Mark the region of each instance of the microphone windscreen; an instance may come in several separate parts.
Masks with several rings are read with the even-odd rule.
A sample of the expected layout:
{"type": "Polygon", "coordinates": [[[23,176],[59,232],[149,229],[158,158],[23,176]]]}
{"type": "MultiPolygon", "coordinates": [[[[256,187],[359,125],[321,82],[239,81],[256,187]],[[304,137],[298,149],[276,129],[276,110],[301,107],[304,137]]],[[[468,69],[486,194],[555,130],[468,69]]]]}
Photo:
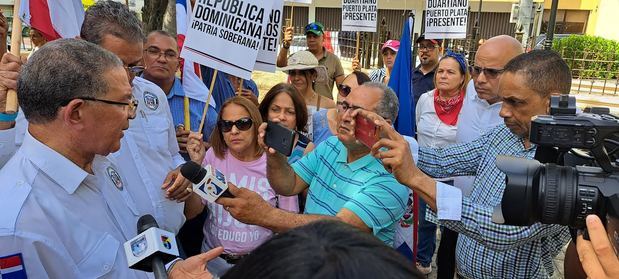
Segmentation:
{"type": "Polygon", "coordinates": [[[206,170],[205,170],[198,164],[192,161],[189,161],[182,165],[180,170],[182,175],[187,179],[191,181],[194,184],[199,184],[206,174],[206,170]]]}
{"type": "Polygon", "coordinates": [[[140,217],[137,223],[137,233],[139,234],[143,232],[152,227],[158,228],[159,227],[155,219],[152,215],[148,214],[147,214],[140,217]]]}

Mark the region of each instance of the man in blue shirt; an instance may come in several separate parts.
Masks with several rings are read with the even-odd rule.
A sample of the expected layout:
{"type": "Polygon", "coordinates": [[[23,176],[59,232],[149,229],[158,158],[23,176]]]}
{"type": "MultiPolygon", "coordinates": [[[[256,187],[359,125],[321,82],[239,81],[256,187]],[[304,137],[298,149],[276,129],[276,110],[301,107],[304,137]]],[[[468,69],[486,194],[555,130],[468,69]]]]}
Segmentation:
{"type": "Polygon", "coordinates": [[[499,84],[499,95],[503,101],[500,114],[506,124],[496,127],[472,142],[453,145],[440,149],[420,148],[416,167],[411,158],[408,143],[387,124],[369,112],[358,112],[380,123],[380,128],[386,135],[372,151],[394,175],[401,182],[417,192],[435,213],[441,224],[459,233],[456,250],[458,276],[464,278],[549,278],[554,272],[553,259],[570,238],[568,230],[565,226],[536,223],[530,226],[514,226],[492,223],[493,209],[500,204],[505,187],[505,174],[496,167],[495,162],[498,154],[533,159],[537,146],[529,141],[531,118],[536,115],[548,114],[551,93],[569,94],[571,83],[571,75],[569,67],[556,52],[540,50],[518,55],[505,66],[499,84]],[[470,197],[463,196],[460,189],[435,181],[432,177],[440,178],[460,175],[476,175],[470,197]]]}
{"type": "MultiPolygon", "coordinates": [[[[166,94],[172,115],[179,145],[182,154],[187,160],[186,146],[189,130],[184,130],[185,121],[184,114],[184,99],[186,95],[180,79],[175,76],[180,64],[179,55],[177,49],[177,43],[174,37],[165,31],[158,30],[150,33],[147,38],[144,48],[145,53],[143,57],[145,68],[143,77],[159,86],[166,94]]],[[[205,105],[205,100],[200,100],[193,96],[187,96],[189,99],[190,127],[192,131],[196,131],[199,127],[205,105]]],[[[209,106],[204,126],[201,132],[206,143],[210,135],[216,124],[217,118],[216,104],[212,103],[209,106]]]]}
{"type": "Polygon", "coordinates": [[[381,163],[369,154],[370,149],[355,139],[355,122],[351,115],[352,111],[357,108],[363,108],[373,111],[393,121],[397,115],[398,103],[395,93],[383,84],[377,83],[366,83],[352,91],[342,105],[343,115],[338,124],[338,136],[330,138],[310,153],[295,163],[289,165],[285,156],[264,145],[266,122],[260,128],[259,142],[267,150],[267,175],[271,187],[279,194],[289,196],[297,195],[308,188],[308,195],[304,214],[297,214],[272,207],[257,194],[249,190],[230,186],[234,198],[220,198],[216,200],[238,220],[244,223],[257,225],[270,229],[275,232],[281,232],[320,219],[336,219],[350,224],[362,230],[373,234],[391,247],[393,241],[395,226],[404,213],[409,190],[396,182],[393,176],[382,167],[381,163]]]}
{"type": "MultiPolygon", "coordinates": [[[[233,83],[228,74],[218,71],[218,72],[214,86],[213,97],[217,105],[216,109],[218,113],[222,104],[227,100],[237,95],[238,90],[240,81],[233,83]]],[[[238,94],[246,97],[256,104],[259,93],[256,85],[254,81],[250,79],[251,80],[244,80],[243,85],[243,89],[238,94]],[[256,98],[254,98],[248,95],[250,91],[256,98]]],[[[201,65],[202,81],[208,86],[210,86],[214,72],[214,69],[201,65]]],[[[233,79],[237,77],[232,76],[233,79]]]]}
{"type": "Polygon", "coordinates": [[[416,40],[420,62],[420,65],[413,69],[412,77],[413,81],[414,104],[416,104],[421,95],[433,89],[434,89],[434,77],[435,69],[438,64],[439,56],[442,50],[441,46],[442,40],[436,39],[425,39],[423,35],[416,40]]]}

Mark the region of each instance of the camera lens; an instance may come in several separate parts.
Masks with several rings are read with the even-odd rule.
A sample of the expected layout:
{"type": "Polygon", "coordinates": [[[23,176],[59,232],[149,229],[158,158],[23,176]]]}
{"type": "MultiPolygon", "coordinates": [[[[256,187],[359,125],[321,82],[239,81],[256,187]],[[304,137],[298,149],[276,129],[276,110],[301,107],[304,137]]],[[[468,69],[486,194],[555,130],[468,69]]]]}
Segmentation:
{"type": "Polygon", "coordinates": [[[574,213],[574,209],[576,205],[576,200],[578,185],[578,178],[574,167],[559,166],[554,164],[548,164],[541,168],[539,181],[539,185],[533,185],[533,189],[537,188],[538,198],[537,204],[539,219],[542,223],[568,225],[574,213]]]}

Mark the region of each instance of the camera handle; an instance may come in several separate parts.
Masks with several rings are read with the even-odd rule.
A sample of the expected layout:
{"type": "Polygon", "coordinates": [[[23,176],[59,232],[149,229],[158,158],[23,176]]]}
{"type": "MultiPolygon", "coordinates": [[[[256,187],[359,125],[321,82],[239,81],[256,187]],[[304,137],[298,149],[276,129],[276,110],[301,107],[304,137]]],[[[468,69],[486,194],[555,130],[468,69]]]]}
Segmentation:
{"type": "Polygon", "coordinates": [[[614,166],[611,162],[607,152],[606,151],[603,145],[599,145],[591,149],[591,151],[594,157],[599,165],[604,171],[608,173],[617,172],[619,171],[619,167],[614,166]]]}

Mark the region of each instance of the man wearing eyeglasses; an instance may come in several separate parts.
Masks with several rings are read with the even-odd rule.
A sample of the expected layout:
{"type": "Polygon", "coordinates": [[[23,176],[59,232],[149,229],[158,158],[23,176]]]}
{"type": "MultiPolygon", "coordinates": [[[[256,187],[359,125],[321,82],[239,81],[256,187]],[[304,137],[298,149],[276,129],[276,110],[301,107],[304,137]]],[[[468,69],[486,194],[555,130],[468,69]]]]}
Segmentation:
{"type": "MultiPolygon", "coordinates": [[[[167,96],[167,98],[176,130],[176,136],[181,152],[186,160],[189,160],[186,149],[187,139],[190,131],[184,129],[184,99],[186,95],[180,79],[176,77],[176,73],[179,69],[180,63],[176,39],[170,34],[164,31],[158,30],[150,33],[144,45],[144,58],[143,58],[145,69],[142,77],[152,82],[159,86],[167,96]]],[[[189,100],[190,126],[191,130],[196,131],[199,127],[205,105],[205,100],[201,100],[189,94],[187,96],[189,100]]],[[[211,99],[202,132],[205,142],[208,142],[210,135],[216,124],[217,118],[217,113],[213,99],[211,99]]]]}
{"type": "MultiPolygon", "coordinates": [[[[484,133],[501,124],[503,120],[500,116],[501,102],[498,85],[501,74],[505,65],[513,58],[524,52],[521,45],[515,38],[505,35],[501,35],[488,39],[478,50],[475,57],[475,63],[470,70],[472,79],[469,83],[457,125],[456,143],[465,143],[473,141],[484,133]]],[[[455,255],[458,233],[448,228],[443,228],[437,255],[438,278],[453,278],[455,271],[455,255]]],[[[456,176],[454,180],[454,186],[460,188],[464,196],[469,196],[475,176],[456,176]]]]}
{"type": "Polygon", "coordinates": [[[438,39],[425,39],[424,35],[421,35],[416,41],[418,49],[418,56],[420,61],[420,65],[413,69],[412,77],[413,83],[414,104],[417,104],[418,100],[422,94],[431,90],[434,89],[434,78],[435,70],[438,64],[439,56],[442,51],[442,40],[438,39]]]}
{"type": "Polygon", "coordinates": [[[399,107],[398,99],[394,92],[384,84],[368,82],[352,90],[340,108],[342,115],[338,122],[338,135],[329,138],[308,154],[292,165],[288,164],[286,156],[278,153],[264,144],[266,122],[259,129],[259,142],[267,154],[267,178],[277,194],[288,196],[296,195],[307,189],[308,193],[304,214],[298,214],[271,207],[263,198],[248,189],[238,188],[233,185],[229,188],[234,198],[220,197],[217,201],[239,221],[268,228],[275,232],[283,232],[319,219],[333,219],[348,223],[367,233],[371,233],[390,246],[393,244],[395,227],[402,216],[407,205],[408,190],[395,181],[394,177],[385,170],[380,163],[372,157],[367,146],[357,140],[355,134],[356,124],[352,115],[353,109],[362,108],[373,111],[391,121],[395,121],[399,107]]]}
{"type": "MultiPolygon", "coordinates": [[[[305,32],[308,50],[318,59],[319,63],[327,68],[328,81],[325,83],[314,83],[314,91],[319,94],[330,99],[333,99],[333,95],[334,81],[336,85],[341,84],[345,78],[343,69],[339,57],[327,51],[323,45],[324,39],[324,28],[322,24],[318,22],[314,22],[305,26],[305,32]]],[[[287,66],[288,52],[290,46],[293,38],[293,27],[287,27],[285,31],[281,49],[278,55],[277,62],[277,67],[283,67],[287,66]]]]}

